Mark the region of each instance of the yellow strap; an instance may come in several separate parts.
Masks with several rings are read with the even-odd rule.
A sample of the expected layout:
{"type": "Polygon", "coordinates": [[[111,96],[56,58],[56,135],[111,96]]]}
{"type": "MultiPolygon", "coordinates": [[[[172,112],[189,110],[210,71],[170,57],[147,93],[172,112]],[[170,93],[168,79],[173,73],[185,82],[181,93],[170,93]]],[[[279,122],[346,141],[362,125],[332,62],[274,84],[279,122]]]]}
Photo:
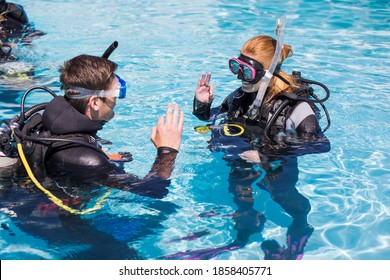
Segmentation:
{"type": "Polygon", "coordinates": [[[108,189],[106,193],[101,197],[99,199],[96,203],[94,207],[88,208],[90,209],[80,210],[74,209],[66,205],[58,198],[54,195],[48,190],[44,188],[36,178],[33,173],[26,159],[21,143],[18,143],[17,146],[18,152],[22,162],[28,174],[31,179],[40,190],[47,195],[50,200],[59,207],[73,214],[80,215],[87,214],[97,210],[101,208],[101,204],[103,203],[110,193],[112,189],[108,189]]]}
{"type": "Polygon", "coordinates": [[[210,126],[208,125],[206,126],[199,126],[194,129],[199,133],[204,134],[205,134],[211,131],[210,126]]]}
{"type": "MultiPolygon", "coordinates": [[[[243,134],[244,133],[244,129],[241,125],[235,124],[223,124],[222,126],[225,136],[238,136],[243,134]],[[235,127],[240,129],[240,131],[234,134],[230,133],[229,128],[230,127],[235,127]]],[[[201,126],[195,127],[195,130],[200,133],[203,134],[205,134],[211,131],[211,128],[217,128],[221,126],[213,126],[207,125],[205,126],[201,126]]]]}
{"type": "Polygon", "coordinates": [[[244,133],[244,129],[241,125],[235,124],[224,124],[223,126],[224,134],[227,136],[238,136],[244,133]],[[230,133],[229,128],[230,127],[235,127],[240,129],[240,131],[234,134],[230,133]]]}

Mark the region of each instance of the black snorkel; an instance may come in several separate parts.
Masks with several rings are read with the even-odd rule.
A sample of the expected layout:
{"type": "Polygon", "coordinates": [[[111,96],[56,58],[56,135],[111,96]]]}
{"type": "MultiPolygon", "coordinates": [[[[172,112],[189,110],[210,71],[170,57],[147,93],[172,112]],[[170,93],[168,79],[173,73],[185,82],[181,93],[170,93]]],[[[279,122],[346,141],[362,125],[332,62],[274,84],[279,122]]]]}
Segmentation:
{"type": "Polygon", "coordinates": [[[118,46],[119,45],[117,41],[115,41],[106,49],[107,50],[103,53],[102,58],[104,58],[108,59],[109,57],[112,53],[118,46]]]}

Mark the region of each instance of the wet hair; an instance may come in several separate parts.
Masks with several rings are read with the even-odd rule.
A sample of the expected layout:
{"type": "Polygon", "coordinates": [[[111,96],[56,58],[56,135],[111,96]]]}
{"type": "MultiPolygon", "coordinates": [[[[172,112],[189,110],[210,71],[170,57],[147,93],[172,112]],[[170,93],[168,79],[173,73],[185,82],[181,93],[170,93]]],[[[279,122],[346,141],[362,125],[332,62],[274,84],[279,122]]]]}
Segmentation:
{"type": "MultiPolygon", "coordinates": [[[[106,90],[115,78],[114,73],[117,67],[117,64],[105,58],[83,54],[75,57],[65,62],[59,69],[60,74],[61,89],[67,90],[69,86],[75,86],[92,90],[106,90]]],[[[88,98],[80,99],[73,99],[65,97],[68,102],[80,112],[85,114],[86,106],[88,103],[88,98]]],[[[100,98],[104,101],[105,101],[105,98],[100,98]]],[[[68,94],[72,94],[70,91],[68,94]]]]}
{"type": "MultiPolygon", "coordinates": [[[[261,63],[267,69],[268,69],[272,61],[275,52],[276,46],[277,41],[273,38],[269,36],[256,36],[246,41],[241,50],[241,53],[249,56],[261,63]]],[[[290,86],[280,79],[274,76],[271,80],[268,87],[268,92],[266,102],[271,101],[279,92],[288,90],[292,90],[299,86],[294,83],[292,76],[282,71],[279,71],[279,75],[280,75],[290,83],[290,86]]],[[[276,69],[280,68],[285,59],[292,56],[293,52],[291,46],[284,44],[281,53],[276,69]]]]}

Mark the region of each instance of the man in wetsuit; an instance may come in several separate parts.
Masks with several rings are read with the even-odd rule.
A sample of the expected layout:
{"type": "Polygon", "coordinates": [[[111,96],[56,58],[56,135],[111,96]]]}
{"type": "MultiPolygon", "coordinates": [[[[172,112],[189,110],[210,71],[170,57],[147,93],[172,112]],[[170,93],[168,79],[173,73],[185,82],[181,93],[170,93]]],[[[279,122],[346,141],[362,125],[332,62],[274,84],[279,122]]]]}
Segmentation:
{"type": "Polygon", "coordinates": [[[102,129],[104,124],[114,118],[114,110],[117,100],[125,97],[126,91],[126,84],[115,72],[117,64],[103,57],[80,55],[67,61],[60,67],[62,88],[65,92],[65,96],[58,96],[48,103],[42,115],[36,114],[23,126],[23,132],[27,135],[39,137],[49,137],[57,139],[57,141],[44,142],[25,140],[23,145],[29,164],[36,175],[43,179],[47,176],[53,178],[57,177],[96,181],[109,186],[151,197],[160,198],[167,194],[168,179],[171,174],[181,141],[184,113],[180,112],[178,106],[168,105],[165,121],[161,116],[156,126],[152,129],[151,140],[157,149],[157,155],[154,163],[149,173],[142,180],[136,176],[125,172],[122,165],[119,165],[112,160],[102,151],[96,136],[97,132],[102,129]]]}

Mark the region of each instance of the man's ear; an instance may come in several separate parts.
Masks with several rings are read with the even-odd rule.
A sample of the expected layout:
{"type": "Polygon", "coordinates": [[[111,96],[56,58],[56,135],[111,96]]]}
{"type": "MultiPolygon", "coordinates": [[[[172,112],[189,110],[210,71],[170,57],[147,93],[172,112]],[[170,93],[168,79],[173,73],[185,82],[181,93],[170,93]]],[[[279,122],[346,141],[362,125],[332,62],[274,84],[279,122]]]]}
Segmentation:
{"type": "Polygon", "coordinates": [[[96,111],[99,109],[98,104],[98,97],[96,96],[90,96],[88,102],[88,106],[92,109],[96,111]]]}

